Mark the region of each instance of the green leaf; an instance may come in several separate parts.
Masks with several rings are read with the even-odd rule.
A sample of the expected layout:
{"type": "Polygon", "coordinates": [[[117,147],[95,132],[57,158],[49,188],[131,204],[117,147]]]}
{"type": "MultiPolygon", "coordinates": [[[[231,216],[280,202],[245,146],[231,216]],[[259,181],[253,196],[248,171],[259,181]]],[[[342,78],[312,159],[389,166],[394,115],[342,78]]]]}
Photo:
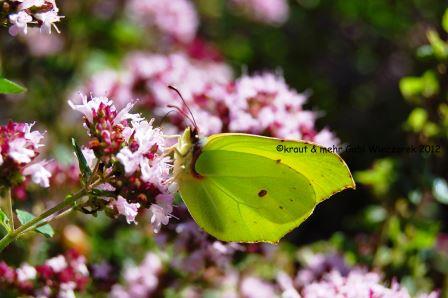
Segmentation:
{"type": "Polygon", "coordinates": [[[407,99],[411,98],[418,95],[422,92],[423,88],[423,84],[422,80],[418,77],[405,77],[400,80],[399,85],[400,90],[403,96],[407,99]]]}
{"type": "Polygon", "coordinates": [[[395,182],[397,178],[395,160],[388,158],[375,161],[372,168],[367,170],[355,172],[355,176],[356,180],[361,183],[372,187],[374,193],[378,196],[384,196],[388,193],[390,188],[395,182]]]}
{"type": "Polygon", "coordinates": [[[0,94],[18,94],[26,91],[26,88],[18,84],[7,79],[3,78],[0,77],[0,94]]]}
{"type": "Polygon", "coordinates": [[[426,111],[422,108],[415,108],[410,114],[407,120],[406,125],[409,129],[416,133],[421,132],[427,122],[428,118],[428,115],[426,111]]]}
{"type": "Polygon", "coordinates": [[[447,11],[446,9],[442,19],[442,26],[445,31],[448,32],[448,8],[447,11]]]}
{"type": "Polygon", "coordinates": [[[4,211],[0,209],[0,225],[4,227],[8,233],[11,229],[9,223],[10,221],[7,215],[4,211]]]}
{"type": "Polygon", "coordinates": [[[435,95],[439,92],[439,84],[437,76],[435,72],[430,70],[424,73],[422,77],[423,84],[423,88],[422,92],[423,96],[428,97],[426,98],[431,97],[435,95]]]}
{"type": "MultiPolygon", "coordinates": [[[[16,209],[16,211],[17,217],[22,225],[27,223],[35,218],[36,217],[32,214],[26,211],[18,209],[16,209]]],[[[54,235],[54,231],[50,225],[48,224],[43,225],[43,226],[36,228],[36,232],[38,232],[42,234],[48,238],[50,238],[54,235]]]]}
{"type": "Polygon", "coordinates": [[[442,60],[447,58],[448,56],[448,47],[446,43],[441,39],[439,35],[436,31],[431,30],[427,33],[427,37],[433,49],[434,54],[437,58],[442,60]]]}
{"type": "Polygon", "coordinates": [[[86,184],[92,173],[91,169],[90,168],[87,163],[87,161],[81,149],[74,138],[72,138],[72,144],[76,155],[78,160],[79,166],[82,175],[82,179],[86,184]]]}
{"type": "Polygon", "coordinates": [[[435,95],[439,92],[439,84],[437,76],[434,71],[427,71],[420,77],[406,77],[400,80],[399,87],[402,94],[407,100],[414,99],[419,96],[423,96],[429,98],[435,95]]]}

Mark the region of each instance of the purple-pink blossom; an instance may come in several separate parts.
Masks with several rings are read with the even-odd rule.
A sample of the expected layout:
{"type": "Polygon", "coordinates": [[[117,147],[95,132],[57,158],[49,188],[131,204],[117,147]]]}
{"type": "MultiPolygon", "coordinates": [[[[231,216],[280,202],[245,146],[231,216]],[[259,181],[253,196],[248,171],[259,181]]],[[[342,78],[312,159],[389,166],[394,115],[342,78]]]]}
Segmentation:
{"type": "Polygon", "coordinates": [[[180,42],[189,42],[195,37],[199,22],[195,7],[189,0],[172,0],[168,1],[150,0],[131,0],[128,4],[128,10],[131,17],[135,19],[138,24],[145,26],[152,26],[157,29],[160,33],[171,37],[180,42]]]}
{"type": "Polygon", "coordinates": [[[128,203],[123,197],[119,196],[118,195],[117,199],[112,201],[112,205],[116,208],[119,214],[125,216],[126,220],[128,224],[133,223],[131,222],[136,223],[135,219],[138,214],[138,210],[141,204],[137,203],[128,203]]]}
{"type": "MultiPolygon", "coordinates": [[[[136,53],[132,54],[127,58],[121,71],[107,71],[94,75],[84,90],[97,95],[106,95],[114,98],[119,106],[124,106],[134,98],[140,98],[139,105],[149,108],[156,115],[162,117],[174,109],[167,106],[177,105],[183,112],[188,113],[187,107],[181,102],[179,96],[167,86],[173,86],[178,89],[192,113],[201,133],[207,135],[223,132],[240,132],[269,135],[274,137],[298,139],[313,141],[325,146],[331,146],[340,142],[329,129],[318,130],[315,125],[319,113],[302,108],[309,98],[305,95],[291,88],[280,74],[269,72],[251,75],[245,75],[235,80],[229,66],[221,62],[193,58],[181,52],[167,55],[136,53]]],[[[179,113],[170,113],[167,119],[180,131],[192,124],[190,119],[179,113]]]]}
{"type": "Polygon", "coordinates": [[[29,26],[35,27],[39,27],[41,32],[51,34],[53,27],[58,33],[59,31],[56,25],[63,17],[59,15],[59,9],[54,0],[9,0],[4,2],[7,5],[9,14],[8,16],[9,26],[9,33],[14,36],[22,33],[27,35],[29,26]]]}
{"type": "Polygon", "coordinates": [[[242,11],[247,15],[253,19],[259,22],[274,25],[279,25],[285,22],[288,18],[289,12],[289,8],[287,0],[233,0],[231,1],[235,8],[242,11]]]}
{"type": "MultiPolygon", "coordinates": [[[[172,161],[170,157],[165,154],[166,144],[166,139],[161,129],[153,125],[154,120],[147,121],[139,113],[131,113],[133,103],[128,103],[118,110],[114,103],[106,97],[91,97],[81,96],[81,103],[68,102],[74,110],[81,112],[84,118],[84,124],[90,138],[88,145],[81,150],[85,159],[92,172],[99,168],[103,172],[102,177],[109,177],[96,186],[97,191],[105,193],[102,199],[108,202],[103,204],[107,214],[111,216],[124,215],[128,223],[136,223],[136,217],[141,209],[150,209],[151,215],[151,222],[156,232],[160,230],[161,226],[168,223],[172,209],[172,181],[171,177],[172,161]]],[[[96,206],[94,201],[91,207],[96,206]]]]}
{"type": "Polygon", "coordinates": [[[42,141],[44,134],[38,131],[32,131],[34,124],[9,122],[8,124],[0,127],[0,181],[8,186],[20,185],[24,181],[25,176],[29,176],[33,182],[44,187],[48,187],[51,174],[46,167],[47,162],[43,161],[35,163],[32,163],[39,154],[39,148],[43,146],[42,141]]]}

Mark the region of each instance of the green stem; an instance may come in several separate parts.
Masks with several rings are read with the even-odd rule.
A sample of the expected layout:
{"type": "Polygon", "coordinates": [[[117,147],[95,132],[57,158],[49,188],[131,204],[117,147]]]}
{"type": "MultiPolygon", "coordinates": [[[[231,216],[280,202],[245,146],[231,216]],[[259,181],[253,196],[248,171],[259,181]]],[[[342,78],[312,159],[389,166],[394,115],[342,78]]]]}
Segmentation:
{"type": "Polygon", "coordinates": [[[34,229],[34,226],[39,224],[39,223],[47,218],[53,214],[59,212],[67,207],[72,205],[86,194],[86,190],[82,190],[69,196],[63,201],[57,205],[49,209],[37,217],[26,223],[21,226],[15,230],[7,234],[4,238],[0,240],[0,252],[24,233],[29,232],[30,228],[34,229]]]}
{"type": "Polygon", "coordinates": [[[5,206],[7,214],[9,219],[10,227],[11,231],[14,231],[14,215],[12,205],[11,189],[10,188],[6,188],[5,193],[5,206]]]}
{"type": "MultiPolygon", "coordinates": [[[[36,229],[47,224],[49,224],[56,220],[57,220],[69,214],[75,210],[74,207],[72,207],[68,209],[64,211],[63,211],[55,216],[48,219],[37,224],[37,225],[31,228],[36,229]]],[[[79,207],[84,205],[82,204],[79,207]]],[[[27,232],[26,230],[25,233],[27,232]]]]}

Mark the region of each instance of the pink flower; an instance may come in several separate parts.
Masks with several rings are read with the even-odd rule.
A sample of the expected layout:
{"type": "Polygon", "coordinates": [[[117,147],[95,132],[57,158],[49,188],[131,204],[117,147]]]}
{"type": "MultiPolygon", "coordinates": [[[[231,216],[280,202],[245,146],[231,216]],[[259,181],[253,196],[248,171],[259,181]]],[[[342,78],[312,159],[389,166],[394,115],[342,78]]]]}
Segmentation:
{"type": "Polygon", "coordinates": [[[186,42],[191,41],[195,37],[199,21],[196,11],[192,3],[188,0],[172,0],[168,1],[150,0],[132,0],[128,5],[128,9],[131,16],[135,18],[140,23],[146,25],[151,25],[158,29],[161,33],[169,35],[182,42],[186,42]]]}
{"type": "Polygon", "coordinates": [[[50,11],[41,13],[37,13],[35,16],[36,19],[42,22],[42,24],[40,28],[41,30],[48,34],[51,34],[52,28],[53,26],[57,32],[60,33],[55,23],[60,21],[63,17],[64,16],[59,16],[57,11],[56,10],[52,10],[50,11]]]}
{"type": "Polygon", "coordinates": [[[160,231],[162,224],[167,225],[171,216],[171,213],[173,209],[172,203],[173,199],[172,195],[166,194],[159,194],[156,198],[157,204],[152,204],[150,208],[151,218],[151,223],[153,226],[154,232],[157,233],[160,231]]]}
{"type": "Polygon", "coordinates": [[[131,175],[140,169],[142,174],[142,179],[148,182],[151,180],[153,168],[156,170],[156,176],[161,172],[165,172],[169,171],[168,159],[155,159],[155,154],[159,150],[163,150],[164,144],[164,139],[161,130],[152,126],[153,120],[149,122],[147,121],[132,122],[133,140],[128,146],[121,149],[117,156],[118,160],[123,164],[127,175],[131,175]]]}
{"type": "Polygon", "coordinates": [[[44,263],[51,268],[54,272],[58,273],[62,271],[66,268],[67,268],[68,264],[65,257],[63,255],[59,255],[59,256],[49,259],[44,263]]]}
{"type": "Polygon", "coordinates": [[[80,94],[82,100],[82,104],[77,105],[75,104],[70,100],[69,99],[68,103],[73,110],[76,110],[80,112],[86,117],[89,122],[93,122],[93,114],[98,111],[101,104],[105,105],[106,106],[110,106],[113,104],[112,103],[108,98],[104,97],[94,97],[89,100],[87,96],[85,95],[80,94]]]}
{"type": "Polygon", "coordinates": [[[13,36],[15,36],[19,33],[22,32],[27,35],[28,24],[32,22],[33,18],[28,14],[24,11],[19,11],[18,13],[9,15],[9,19],[12,25],[9,29],[9,33],[13,36]]]}
{"type": "Polygon", "coordinates": [[[21,267],[16,269],[9,267],[4,263],[0,263],[0,286],[4,289],[10,290],[15,294],[19,296],[46,297],[75,297],[75,291],[80,291],[84,289],[88,282],[89,273],[86,264],[85,258],[73,251],[64,256],[61,255],[47,260],[45,264],[34,267],[24,263],[21,267]]]}
{"type": "Polygon", "coordinates": [[[162,269],[162,262],[159,256],[151,252],[149,252],[143,261],[139,266],[127,266],[123,275],[125,282],[125,286],[117,285],[112,286],[111,297],[116,298],[125,298],[129,297],[136,298],[141,298],[150,297],[159,284],[159,275],[162,269]]]}
{"type": "Polygon", "coordinates": [[[0,126],[0,168],[2,173],[0,178],[12,185],[17,185],[23,182],[23,175],[27,175],[32,176],[33,181],[48,188],[48,180],[51,174],[44,168],[42,162],[31,166],[30,164],[36,157],[39,153],[38,148],[42,147],[41,141],[43,137],[43,134],[37,131],[31,131],[34,124],[18,123],[11,122],[4,126],[0,126]]]}
{"type": "Polygon", "coordinates": [[[22,11],[23,10],[33,7],[40,7],[44,5],[45,4],[45,0],[23,0],[19,7],[22,11]]]}
{"type": "Polygon", "coordinates": [[[120,196],[118,196],[118,198],[112,202],[113,206],[117,209],[118,213],[125,216],[126,218],[127,223],[129,224],[132,222],[136,223],[135,219],[138,214],[138,209],[140,208],[140,204],[138,203],[128,203],[127,200],[120,196]]]}
{"type": "Polygon", "coordinates": [[[255,20],[264,23],[274,25],[279,25],[283,23],[287,20],[289,12],[289,8],[288,4],[286,0],[232,0],[232,2],[238,9],[242,9],[244,12],[255,20]]]}
{"type": "Polygon", "coordinates": [[[325,128],[315,135],[313,141],[318,144],[326,147],[330,147],[334,145],[336,145],[340,143],[340,141],[329,129],[325,128]]]}
{"type": "Polygon", "coordinates": [[[55,24],[57,22],[64,17],[58,15],[59,10],[54,0],[9,0],[15,2],[20,2],[19,6],[13,3],[9,7],[11,10],[8,18],[11,25],[9,31],[11,35],[15,36],[21,32],[26,35],[28,30],[28,25],[30,24],[35,27],[40,26],[40,30],[49,33],[51,33],[52,26],[59,32],[55,24]]]}
{"type": "Polygon", "coordinates": [[[242,280],[240,288],[241,293],[242,297],[247,298],[267,298],[276,297],[276,293],[275,293],[273,285],[255,277],[247,277],[242,280]]]}
{"type": "Polygon", "coordinates": [[[322,281],[316,281],[305,286],[303,290],[303,296],[307,298],[341,297],[353,298],[362,297],[373,297],[396,298],[410,298],[409,294],[405,288],[402,288],[397,285],[391,288],[387,288],[380,284],[380,275],[371,272],[367,273],[355,270],[349,273],[347,277],[342,276],[339,272],[333,271],[325,275],[322,281]]]}
{"type": "Polygon", "coordinates": [[[95,163],[97,159],[93,150],[85,147],[83,147],[82,150],[82,152],[86,160],[87,164],[90,169],[93,169],[95,165],[95,163]]]}
{"type": "Polygon", "coordinates": [[[31,176],[32,181],[42,187],[48,188],[50,185],[50,179],[52,175],[51,172],[46,169],[45,166],[47,163],[47,161],[40,161],[42,162],[35,163],[25,168],[23,172],[23,175],[27,176],[31,176]]]}
{"type": "Polygon", "coordinates": [[[45,137],[44,136],[41,132],[37,131],[31,131],[32,127],[36,124],[34,123],[30,124],[26,123],[24,123],[24,138],[28,140],[35,148],[38,148],[44,145],[40,144],[41,140],[45,137]]]}
{"type": "Polygon", "coordinates": [[[26,147],[27,143],[27,140],[23,138],[17,138],[9,143],[9,156],[17,162],[20,163],[27,163],[31,162],[32,158],[36,156],[36,155],[35,151],[26,147]]]}
{"type": "Polygon", "coordinates": [[[19,282],[24,282],[30,280],[32,280],[36,278],[37,273],[35,268],[27,264],[23,264],[20,268],[17,269],[17,278],[19,282]]]}

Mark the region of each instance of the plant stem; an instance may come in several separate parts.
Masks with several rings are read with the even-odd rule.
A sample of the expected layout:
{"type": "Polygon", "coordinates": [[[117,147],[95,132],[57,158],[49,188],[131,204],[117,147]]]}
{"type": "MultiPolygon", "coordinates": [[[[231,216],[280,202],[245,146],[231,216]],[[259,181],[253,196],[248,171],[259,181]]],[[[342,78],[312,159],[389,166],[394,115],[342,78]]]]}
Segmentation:
{"type": "MultiPolygon", "coordinates": [[[[44,225],[49,224],[54,221],[65,216],[69,214],[75,210],[74,207],[72,207],[68,209],[42,222],[38,223],[35,227],[31,227],[31,228],[36,229],[44,225]]],[[[82,204],[77,207],[81,207],[85,205],[86,204],[82,204]]],[[[28,230],[24,232],[25,234],[28,230]]]]}
{"type": "Polygon", "coordinates": [[[20,237],[22,233],[28,232],[30,228],[34,228],[34,226],[39,224],[39,223],[47,218],[53,214],[59,212],[65,208],[72,205],[86,194],[86,192],[84,189],[72,195],[69,195],[66,199],[57,205],[49,209],[37,217],[26,223],[21,226],[15,230],[7,234],[4,238],[0,240],[0,252],[19,237],[20,237]]]}
{"type": "Polygon", "coordinates": [[[10,188],[6,188],[5,193],[5,206],[7,214],[9,219],[10,227],[11,231],[14,231],[14,215],[12,207],[12,203],[11,190],[10,188]]]}

